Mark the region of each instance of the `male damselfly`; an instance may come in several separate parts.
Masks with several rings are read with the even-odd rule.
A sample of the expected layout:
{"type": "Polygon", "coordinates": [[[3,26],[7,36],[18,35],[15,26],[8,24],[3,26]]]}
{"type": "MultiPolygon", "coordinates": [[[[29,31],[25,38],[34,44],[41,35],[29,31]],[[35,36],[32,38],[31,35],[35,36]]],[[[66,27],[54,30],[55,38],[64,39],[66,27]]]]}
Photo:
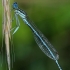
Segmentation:
{"type": "Polygon", "coordinates": [[[32,23],[25,12],[18,8],[18,4],[16,3],[17,2],[13,3],[13,9],[15,9],[14,13],[15,12],[16,21],[18,26],[17,27],[14,31],[13,34],[18,30],[20,24],[18,18],[18,14],[20,16],[25,23],[26,24],[29,26],[32,31],[34,35],[34,38],[39,47],[47,56],[55,61],[58,66],[59,69],[62,70],[58,62],[59,56],[56,50],[55,49],[50,43],[47,39],[41,32],[38,28],[37,30],[37,28],[33,23],[33,21],[32,23]]]}

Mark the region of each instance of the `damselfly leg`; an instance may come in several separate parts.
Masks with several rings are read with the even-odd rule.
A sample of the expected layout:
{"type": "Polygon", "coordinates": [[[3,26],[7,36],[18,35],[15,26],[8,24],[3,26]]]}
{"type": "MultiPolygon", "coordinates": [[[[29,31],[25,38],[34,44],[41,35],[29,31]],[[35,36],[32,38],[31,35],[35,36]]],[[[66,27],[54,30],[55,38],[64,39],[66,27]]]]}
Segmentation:
{"type": "Polygon", "coordinates": [[[14,30],[13,34],[15,34],[19,28],[20,26],[20,24],[17,14],[15,14],[16,22],[16,26],[10,30],[10,31],[14,30]]]}

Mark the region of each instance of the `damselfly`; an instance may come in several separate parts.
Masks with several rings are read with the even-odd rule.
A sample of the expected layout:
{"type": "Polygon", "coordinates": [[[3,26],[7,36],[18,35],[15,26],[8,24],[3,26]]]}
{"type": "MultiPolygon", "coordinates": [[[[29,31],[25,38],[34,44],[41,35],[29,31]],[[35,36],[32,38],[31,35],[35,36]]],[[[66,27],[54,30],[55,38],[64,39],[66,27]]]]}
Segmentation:
{"type": "Polygon", "coordinates": [[[34,35],[34,38],[39,47],[47,56],[55,61],[58,66],[60,70],[62,70],[58,62],[59,56],[56,50],[55,49],[46,38],[41,32],[38,28],[37,30],[37,27],[32,23],[34,22],[31,22],[26,13],[20,9],[19,10],[18,5],[15,1],[15,3],[13,3],[13,9],[15,9],[14,13],[15,12],[16,21],[18,26],[17,27],[14,31],[13,34],[18,30],[20,24],[18,18],[18,14],[20,16],[25,23],[26,24],[29,26],[32,31],[34,35]]]}

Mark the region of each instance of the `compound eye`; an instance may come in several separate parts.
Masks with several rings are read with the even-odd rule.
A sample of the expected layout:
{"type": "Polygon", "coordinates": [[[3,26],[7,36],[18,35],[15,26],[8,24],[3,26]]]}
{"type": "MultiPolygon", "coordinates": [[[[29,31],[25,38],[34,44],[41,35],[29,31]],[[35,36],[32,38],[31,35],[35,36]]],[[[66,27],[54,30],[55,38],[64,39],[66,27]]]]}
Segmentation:
{"type": "Polygon", "coordinates": [[[13,5],[13,9],[18,9],[18,5],[17,2],[14,2],[13,5]]]}

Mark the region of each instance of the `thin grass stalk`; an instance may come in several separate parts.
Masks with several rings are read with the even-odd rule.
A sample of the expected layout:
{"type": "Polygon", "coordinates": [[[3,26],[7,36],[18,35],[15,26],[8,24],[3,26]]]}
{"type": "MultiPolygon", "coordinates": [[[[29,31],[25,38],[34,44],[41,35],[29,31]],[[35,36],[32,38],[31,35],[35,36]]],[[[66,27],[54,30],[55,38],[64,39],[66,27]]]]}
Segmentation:
{"type": "Polygon", "coordinates": [[[4,18],[2,19],[4,19],[3,32],[5,40],[6,51],[7,57],[8,70],[11,70],[11,66],[10,53],[10,42],[9,44],[10,41],[9,40],[11,36],[10,35],[11,22],[10,21],[10,4],[9,6],[10,2],[9,0],[3,0],[3,5],[4,11],[3,15],[4,13],[4,18]]]}

